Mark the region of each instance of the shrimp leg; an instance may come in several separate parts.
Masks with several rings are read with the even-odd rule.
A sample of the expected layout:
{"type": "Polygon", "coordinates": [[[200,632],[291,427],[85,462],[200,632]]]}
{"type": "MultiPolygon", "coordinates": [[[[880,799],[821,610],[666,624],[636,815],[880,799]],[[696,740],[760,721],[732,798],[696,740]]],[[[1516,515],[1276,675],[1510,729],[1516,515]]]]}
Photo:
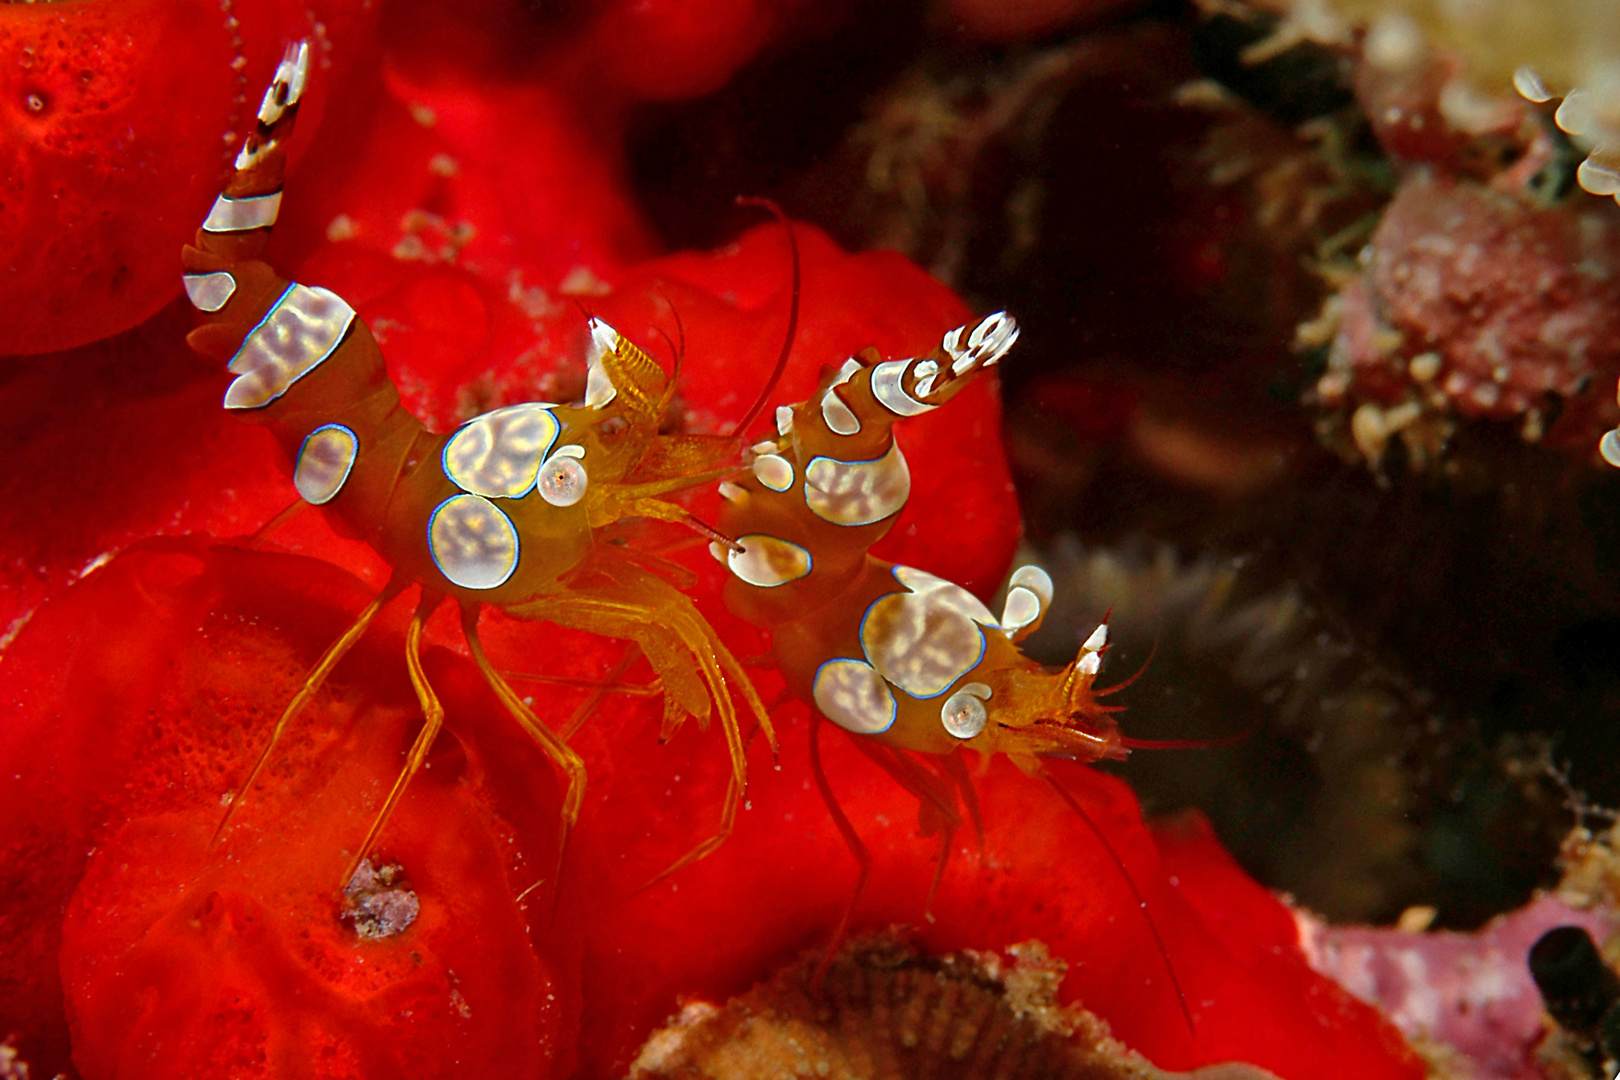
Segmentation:
{"type": "MultiPolygon", "coordinates": [[[[611,677],[605,681],[594,679],[537,673],[505,671],[501,673],[509,683],[547,685],[586,689],[592,691],[593,704],[609,694],[620,694],[630,697],[650,697],[662,694],[662,689],[656,680],[646,684],[628,683],[617,680],[617,676],[611,677]]],[[[632,658],[640,654],[632,652],[632,658]]]]}
{"type": "Polygon", "coordinates": [[[715,832],[686,853],[669,866],[645,882],[636,892],[640,892],[650,888],[689,865],[713,853],[730,837],[734,830],[737,810],[740,804],[744,788],[735,773],[728,781],[727,790],[722,803],[720,822],[715,832]]]}
{"type": "MultiPolygon", "coordinates": [[[[687,597],[652,574],[621,563],[611,568],[614,586],[540,598],[512,612],[522,618],[541,619],[607,636],[634,641],[644,652],[675,702],[705,720],[711,703],[719,718],[733,769],[716,834],[696,846],[654,881],[711,853],[730,835],[747,781],[746,753],[740,724],[731,695],[734,689],[739,690],[775,752],[778,744],[766,710],[746,673],[687,597]]],[[[666,696],[664,733],[667,738],[680,721],[680,709],[666,696]]]]}
{"type": "Polygon", "coordinates": [[[825,722],[819,713],[812,712],[809,742],[809,758],[813,779],[834,823],[858,865],[857,880],[823,956],[816,968],[810,983],[812,987],[819,986],[846,934],[853,912],[871,877],[873,863],[870,853],[836,799],[824,770],[819,745],[821,728],[825,722]]]}
{"type": "Polygon", "coordinates": [[[543,725],[490,662],[480,640],[477,624],[480,604],[464,602],[461,609],[464,635],[474,660],[490,686],[510,714],[565,776],[566,784],[559,825],[557,860],[559,871],[571,829],[578,821],[586,784],[586,770],[582,758],[557,735],[543,725]]]}
{"type": "MultiPolygon", "coordinates": [[[[634,642],[629,642],[621,658],[609,674],[605,682],[593,685],[591,692],[577,707],[563,728],[561,737],[566,741],[572,738],[582,727],[609,692],[615,692],[622,678],[642,652],[634,642]]],[[[661,682],[655,677],[652,683],[646,688],[649,694],[663,694],[661,682]]]]}
{"type": "Polygon", "coordinates": [[[954,804],[954,794],[941,789],[941,782],[925,771],[903,752],[851,733],[851,739],[857,748],[918,800],[923,810],[931,810],[939,817],[940,847],[935,871],[924,907],[924,917],[933,922],[931,909],[948,863],[954,836],[962,824],[962,819],[954,804]]]}
{"type": "Polygon", "coordinates": [[[284,709],[253,768],[234,795],[211,840],[211,844],[217,844],[245,800],[246,795],[266,766],[273,750],[289,725],[324,683],[329,674],[364,634],[379,611],[405,588],[406,582],[395,575],[362,611],[351,626],[330,645],[306,676],[301,688],[284,709]]]}
{"type": "Polygon", "coordinates": [[[982,812],[972,779],[960,753],[952,753],[933,759],[932,764],[947,782],[954,784],[960,795],[974,829],[977,846],[979,850],[981,863],[985,863],[988,857],[982,812]]]}
{"type": "Polygon", "coordinates": [[[410,781],[421,768],[443,723],[444,709],[428,681],[421,662],[421,639],[426,618],[443,598],[439,595],[425,590],[409,625],[406,636],[406,660],[409,677],[424,715],[424,723],[407,756],[407,760],[366,836],[345,869],[340,885],[340,889],[348,884],[359,867],[367,858],[410,781]]]}

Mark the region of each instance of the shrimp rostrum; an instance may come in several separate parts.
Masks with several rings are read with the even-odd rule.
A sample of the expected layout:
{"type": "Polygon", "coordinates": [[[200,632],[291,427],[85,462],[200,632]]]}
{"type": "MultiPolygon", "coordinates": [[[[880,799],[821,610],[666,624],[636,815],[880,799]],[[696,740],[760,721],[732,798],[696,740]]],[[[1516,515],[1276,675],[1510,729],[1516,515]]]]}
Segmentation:
{"type": "Polygon", "coordinates": [[[727,437],[658,433],[674,384],[649,356],[600,320],[590,319],[591,355],[584,401],[574,405],[529,402],[486,412],[449,434],[431,433],[403,407],[371,331],[342,298],[324,288],[289,282],[259,258],[279,210],[286,148],[308,67],[308,45],[288,48],[226,187],[183,256],[185,292],[206,320],[187,338],[194,350],[224,362],[234,377],[223,407],[269,427],[293,461],[293,484],[303,501],[320,507],[339,531],[367,542],[394,570],[387,585],[313,667],[231,806],[238,807],[284,729],[386,603],[415,584],[422,593],[406,636],[406,665],[427,721],[349,871],[365,857],[440,728],[443,712],[419,661],[424,620],[443,601],[458,603],[469,651],[501,703],[567,778],[561,825],[563,839],[579,814],[586,776],[582,759],[536,717],[488,658],[478,636],[478,615],[487,604],[524,620],[542,620],[632,642],[646,655],[663,690],[665,735],[691,714],[704,723],[717,714],[730,753],[735,790],[747,780],[744,744],[733,689],[775,745],[766,711],[741,667],[687,597],[656,571],[659,560],[604,541],[629,517],[694,523],[669,494],[736,473],[737,441],[727,437]]]}

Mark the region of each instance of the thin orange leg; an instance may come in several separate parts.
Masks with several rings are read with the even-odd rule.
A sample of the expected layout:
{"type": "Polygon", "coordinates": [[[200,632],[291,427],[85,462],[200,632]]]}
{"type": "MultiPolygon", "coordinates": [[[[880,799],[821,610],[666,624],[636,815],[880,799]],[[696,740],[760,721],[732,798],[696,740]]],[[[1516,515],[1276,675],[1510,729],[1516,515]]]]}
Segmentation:
{"type": "Polygon", "coordinates": [[[857,881],[824,953],[813,974],[810,985],[813,989],[819,987],[847,931],[855,907],[870,879],[873,863],[868,849],[839,805],[824,771],[819,746],[819,737],[824,720],[819,713],[812,712],[809,745],[809,757],[813,779],[845,843],[858,865],[857,881]]]}
{"type": "Polygon", "coordinates": [[[401,592],[407,583],[395,575],[361,612],[354,622],[323,654],[306,676],[302,686],[285,708],[254,766],[231,800],[210,842],[211,846],[218,843],[243,803],[249,790],[264,770],[272,752],[288,726],[320,688],[332,670],[362,637],[381,608],[401,592]]]}
{"type": "Polygon", "coordinates": [[[582,758],[560,737],[544,726],[489,661],[479,637],[477,623],[480,604],[462,603],[463,631],[472,656],[487,682],[510,714],[564,775],[566,785],[560,818],[557,857],[557,877],[560,877],[561,865],[571,830],[578,820],[586,785],[586,770],[582,758]]]}
{"type": "Polygon", "coordinates": [[[541,597],[510,612],[520,618],[541,620],[635,642],[650,661],[665,691],[665,715],[661,738],[668,738],[687,712],[696,715],[703,724],[712,709],[717,715],[733,770],[716,832],[642,887],[647,887],[716,850],[731,834],[747,781],[746,750],[732,694],[740,695],[758,721],[775,755],[779,747],[765,707],[747,674],[686,596],[652,574],[627,562],[615,561],[602,567],[619,587],[615,590],[541,597]]]}
{"type": "Polygon", "coordinates": [[[444,709],[427,679],[421,663],[421,640],[425,621],[444,597],[425,589],[408,628],[406,638],[406,658],[408,673],[424,715],[424,725],[411,747],[406,761],[367,834],[344,871],[339,889],[346,887],[356,871],[369,855],[410,781],[420,769],[443,723],[444,709]]]}
{"type": "Polygon", "coordinates": [[[269,536],[289,522],[311,504],[300,498],[295,500],[263,525],[247,539],[246,546],[254,549],[263,547],[269,536]]]}
{"type": "Polygon", "coordinates": [[[974,831],[982,865],[987,860],[986,841],[982,814],[975,787],[966,765],[962,758],[961,751],[930,759],[937,770],[947,781],[955,786],[968,813],[974,831]]]}
{"type": "Polygon", "coordinates": [[[723,802],[719,825],[715,833],[700,843],[667,868],[654,876],[638,889],[638,893],[652,887],[685,867],[711,854],[725,843],[734,830],[737,811],[745,788],[734,772],[728,781],[727,790],[723,802]]]}
{"type": "Polygon", "coordinates": [[[941,842],[935,872],[924,907],[924,917],[933,922],[931,909],[947,865],[953,839],[963,820],[956,808],[953,792],[943,788],[939,780],[923,769],[904,753],[852,733],[851,737],[856,747],[924,805],[933,809],[940,817],[941,842]]]}
{"type": "MultiPolygon", "coordinates": [[[[629,642],[622,656],[609,673],[605,682],[592,684],[592,691],[577,707],[563,728],[562,737],[565,741],[571,739],[591,716],[608,692],[617,692],[622,685],[621,681],[629,668],[642,653],[636,642],[629,642]]],[[[655,675],[654,682],[644,688],[648,696],[663,693],[662,685],[655,675]]]]}
{"type": "MultiPolygon", "coordinates": [[[[646,889],[686,866],[711,854],[721,846],[734,830],[736,815],[746,788],[746,775],[740,775],[734,768],[722,808],[720,823],[716,833],[702,842],[671,866],[640,887],[646,889]]],[[[774,733],[765,717],[769,714],[770,708],[755,714],[759,721],[758,726],[750,727],[747,731],[726,729],[728,747],[735,743],[733,750],[734,760],[738,754],[744,754],[755,733],[762,731],[766,734],[774,756],[779,749],[774,733]]],[[[753,691],[750,683],[747,690],[753,691]]]]}
{"type": "MultiPolygon", "coordinates": [[[[661,697],[663,690],[656,680],[642,684],[616,681],[617,676],[610,675],[605,679],[563,676],[526,672],[502,671],[502,675],[509,683],[559,686],[586,689],[594,692],[585,699],[596,705],[608,694],[621,694],[628,697],[661,697]]],[[[588,716],[589,709],[586,716],[580,719],[579,727],[588,716]]]]}

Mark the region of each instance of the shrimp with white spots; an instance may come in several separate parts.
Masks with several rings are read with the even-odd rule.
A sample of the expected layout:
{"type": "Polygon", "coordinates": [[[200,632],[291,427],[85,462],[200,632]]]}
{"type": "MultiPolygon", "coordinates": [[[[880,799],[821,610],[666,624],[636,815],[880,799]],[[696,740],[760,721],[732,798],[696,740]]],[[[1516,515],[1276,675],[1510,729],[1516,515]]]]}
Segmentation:
{"type": "Polygon", "coordinates": [[[943,756],[963,747],[1012,756],[1030,764],[1040,755],[1059,754],[1095,759],[1125,755],[1110,708],[1097,704],[1093,690],[1107,631],[1100,625],[1068,666],[1053,670],[1024,657],[1017,644],[1038,627],[1052,599],[1052,581],[1038,566],[1015,572],[1004,610],[998,618],[967,590],[923,571],[874,559],[867,550],[886,533],[910,494],[909,468],[891,429],[896,420],[937,409],[1010,348],[1019,334],[1013,320],[1002,312],[947,334],[940,347],[924,357],[883,362],[872,352],[848,361],[806,402],[777,410],[779,438],[753,446],[752,476],[724,486],[720,526],[743,550],[713,549],[732,571],[725,590],[728,607],[771,632],[775,659],[792,689],[836,724],[886,746],[943,756]]]}
{"type": "MultiPolygon", "coordinates": [[[[420,661],[424,621],[444,600],[456,602],[470,654],[503,705],[565,776],[561,840],[578,818],[586,777],[580,756],[539,720],[487,657],[478,633],[479,612],[491,605],[518,619],[543,621],[633,642],[649,660],[663,691],[665,737],[690,714],[704,723],[716,713],[734,769],[723,832],[747,781],[738,695],[775,747],[768,715],[746,674],[687,596],[653,569],[661,560],[608,541],[620,521],[642,517],[683,523],[718,537],[665,496],[738,473],[739,442],[735,437],[659,433],[675,383],[649,356],[602,321],[590,318],[591,356],[584,402],[572,406],[529,401],[477,416],[450,434],[433,434],[403,408],[370,330],[343,299],[326,289],[287,281],[259,257],[279,211],[286,147],[308,70],[309,46],[300,42],[286,51],[229,180],[183,258],[185,291],[205,321],[187,337],[194,350],[221,360],[235,376],[224,396],[224,408],[268,426],[293,459],[295,490],[344,532],[367,542],[394,570],[389,582],[312,668],[220,824],[222,835],[289,724],[387,603],[415,584],[421,595],[406,635],[406,664],[426,721],[396,782],[351,860],[345,881],[371,850],[411,777],[421,768],[444,714],[420,661]]],[[[797,260],[788,339],[797,318],[797,260]]]]}
{"type": "MultiPolygon", "coordinates": [[[[1087,637],[1070,664],[1052,668],[1025,657],[1018,644],[1038,628],[1053,599],[1053,581],[1036,565],[1015,570],[999,617],[967,590],[924,571],[874,558],[867,550],[887,533],[909,496],[911,474],[891,428],[897,421],[938,409],[1010,350],[1020,331],[1005,312],[950,331],[926,356],[885,361],[871,349],[826,375],[810,400],[776,409],[778,438],[752,446],[752,476],[723,484],[719,526],[742,550],[713,545],[712,554],[730,568],[725,594],[728,608],[769,632],[774,658],[792,692],[854,738],[857,747],[935,812],[944,825],[934,883],[937,890],[959,816],[958,796],[978,823],[977,801],[960,750],[1007,755],[1027,772],[1040,775],[1043,756],[1093,761],[1124,758],[1131,747],[1150,745],[1121,735],[1111,706],[1101,704],[1095,683],[1107,643],[1106,621],[1087,637]]],[[[810,741],[812,775],[860,869],[856,891],[833,938],[836,944],[871,871],[870,855],[830,790],[813,730],[810,741]]],[[[1083,817],[1129,881],[1119,856],[1069,793],[1053,781],[1053,788],[1083,817]]],[[[1176,986],[1189,1025],[1191,1012],[1176,986]]]]}

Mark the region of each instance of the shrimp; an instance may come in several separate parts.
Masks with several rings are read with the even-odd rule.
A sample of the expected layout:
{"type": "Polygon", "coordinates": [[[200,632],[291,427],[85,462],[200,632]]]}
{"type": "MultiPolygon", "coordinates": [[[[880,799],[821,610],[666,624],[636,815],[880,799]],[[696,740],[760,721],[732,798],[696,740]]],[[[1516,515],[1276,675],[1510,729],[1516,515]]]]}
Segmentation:
{"type": "MultiPolygon", "coordinates": [[[[446,600],[457,604],[471,657],[505,709],[567,780],[560,822],[559,857],[582,806],[587,773],[581,757],[538,719],[487,657],[477,631],[483,608],[630,641],[647,657],[663,690],[665,738],[690,714],[703,725],[717,713],[733,769],[720,835],[728,831],[747,779],[743,732],[732,693],[737,692],[774,749],[777,743],[765,707],[741,666],[686,595],[657,573],[661,559],[606,540],[630,517],[680,522],[727,543],[666,496],[737,473],[740,435],[766,398],[727,437],[659,433],[676,386],[651,357],[600,319],[590,318],[591,356],[584,401],[573,406],[531,401],[486,412],[448,434],[432,433],[403,408],[372,333],[345,300],[325,288],[289,282],[259,258],[279,210],[287,143],[308,73],[308,43],[289,46],[257,113],[257,126],[235,160],[234,171],[182,259],[186,294],[205,320],[187,337],[195,351],[223,362],[235,377],[224,394],[224,408],[270,428],[293,462],[293,484],[304,503],[321,508],[337,530],[368,543],[393,570],[386,585],[312,667],[226,811],[214,838],[222,837],[287,727],[386,604],[414,585],[421,593],[406,633],[406,665],[426,723],[344,876],[345,883],[368,855],[439,731],[444,713],[420,663],[424,622],[446,600]]],[[[779,373],[785,361],[798,311],[796,286],[779,373]]],[[[692,851],[677,867],[714,849],[709,842],[692,851]]]]}
{"type": "MultiPolygon", "coordinates": [[[[886,534],[910,494],[909,468],[891,430],[896,421],[938,409],[1009,351],[1020,333],[1012,317],[1002,311],[945,333],[940,345],[924,356],[886,361],[870,349],[826,375],[810,400],[776,409],[778,437],[752,446],[750,476],[721,484],[723,503],[718,525],[741,549],[712,544],[711,553],[729,568],[724,597],[732,612],[769,631],[774,659],[791,691],[855,739],[856,746],[931,810],[944,827],[929,904],[942,878],[959,815],[955,799],[959,793],[983,838],[977,802],[960,750],[1007,755],[1027,773],[1042,774],[1040,758],[1119,759],[1145,743],[1125,738],[1102,696],[1120,687],[1095,688],[1108,635],[1106,618],[1085,640],[1070,664],[1052,668],[1025,657],[1018,644],[1039,627],[1053,599],[1053,581],[1040,567],[1024,566],[1013,573],[1000,617],[964,588],[918,569],[879,560],[867,550],[886,534]],[[913,753],[933,764],[933,775],[919,764],[913,753]]],[[[857,885],[832,939],[835,948],[870,874],[870,856],[834,797],[820,763],[818,724],[809,741],[814,780],[860,869],[857,885]]],[[[1070,794],[1047,775],[1048,781],[1091,829],[1142,900],[1118,853],[1070,794]]],[[[1190,1029],[1192,1015],[1171,967],[1171,977],[1190,1029]]],[[[1148,914],[1150,931],[1164,951],[1158,928],[1148,914]]]]}
{"type": "Polygon", "coordinates": [[[741,551],[715,545],[712,552],[730,568],[724,596],[731,611],[771,631],[774,658],[791,689],[839,726],[890,747],[943,757],[961,747],[1010,756],[1031,767],[1039,756],[1061,754],[1093,760],[1125,756],[1111,708],[1096,704],[1092,688],[1106,641],[1106,623],[1087,640],[1072,663],[1057,670],[1026,659],[1016,645],[1038,627],[1052,598],[1052,581],[1039,567],[1027,566],[1014,573],[1003,614],[998,618],[967,590],[922,571],[873,558],[867,551],[890,527],[909,494],[909,468],[891,430],[895,421],[939,408],[1009,349],[1019,334],[1012,318],[999,313],[948,333],[940,347],[924,357],[883,362],[872,351],[846,362],[809,401],[777,410],[779,437],[751,447],[751,476],[724,485],[719,529],[736,538],[741,551]]]}

